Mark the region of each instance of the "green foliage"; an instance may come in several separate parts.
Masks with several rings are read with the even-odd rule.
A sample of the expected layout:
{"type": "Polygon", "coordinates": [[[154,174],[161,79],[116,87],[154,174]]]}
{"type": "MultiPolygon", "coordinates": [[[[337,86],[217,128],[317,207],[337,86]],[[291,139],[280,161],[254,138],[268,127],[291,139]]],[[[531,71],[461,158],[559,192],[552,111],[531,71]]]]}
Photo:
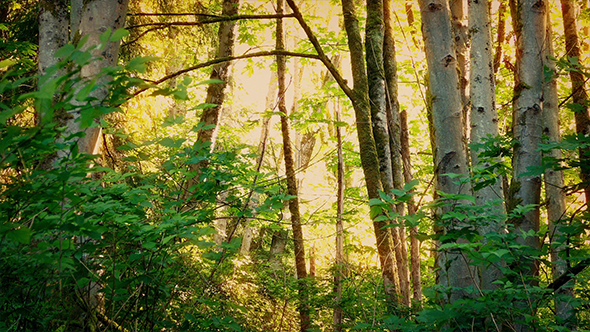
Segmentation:
{"type": "MultiPolygon", "coordinates": [[[[129,71],[144,71],[145,58],[132,61],[125,67],[104,68],[97,77],[81,79],[80,68],[93,60],[87,52],[70,45],[58,51],[64,59],[39,80],[40,90],[18,96],[1,104],[0,203],[0,310],[2,314],[0,330],[96,330],[99,324],[108,329],[114,329],[113,321],[126,329],[153,330],[171,329],[176,330],[242,331],[243,312],[231,304],[217,280],[232,269],[227,258],[236,254],[239,241],[231,241],[218,251],[211,239],[216,197],[222,191],[231,191],[232,206],[242,209],[245,200],[241,195],[256,174],[234,150],[211,155],[203,144],[185,145],[183,139],[164,138],[138,145],[129,144],[127,152],[138,155],[156,144],[169,151],[163,156],[165,161],[156,172],[143,172],[131,162],[119,171],[97,165],[97,158],[77,152],[76,140],[83,132],[66,136],[59,115],[79,110],[81,127],[95,126],[102,115],[118,111],[118,105],[128,97],[128,91],[147,86],[143,81],[129,77],[129,71]],[[188,166],[204,160],[209,164],[201,170],[199,182],[188,195],[176,184],[195,174],[188,166]],[[41,114],[36,126],[24,126],[17,120],[34,104],[41,114]],[[90,92],[102,88],[109,90],[106,100],[96,100],[90,92]],[[54,75],[63,67],[71,68],[65,75],[54,75]],[[56,159],[59,150],[65,156],[56,159]]],[[[6,72],[0,85],[3,92],[16,89],[27,80],[6,72]]],[[[277,206],[270,203],[266,210],[270,211],[277,206]]]]}

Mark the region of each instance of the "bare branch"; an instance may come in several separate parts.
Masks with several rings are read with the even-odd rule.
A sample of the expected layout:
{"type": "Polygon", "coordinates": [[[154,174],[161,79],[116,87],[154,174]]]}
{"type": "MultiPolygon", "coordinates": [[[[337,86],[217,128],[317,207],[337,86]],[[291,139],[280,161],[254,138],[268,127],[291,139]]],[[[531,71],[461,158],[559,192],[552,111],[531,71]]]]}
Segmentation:
{"type": "MultiPolygon", "coordinates": [[[[295,57],[300,57],[320,60],[319,56],[315,54],[309,54],[286,51],[273,50],[271,51],[264,51],[241,55],[239,56],[232,56],[220,58],[215,59],[186,68],[171,74],[165,76],[157,80],[152,80],[144,79],[144,81],[157,85],[162,83],[168,80],[189,72],[224,62],[258,57],[271,56],[281,55],[295,57]]],[[[134,93],[133,96],[137,95],[148,89],[144,88],[134,93]]]]}
{"type": "Polygon", "coordinates": [[[550,284],[546,288],[556,291],[561,287],[571,280],[577,275],[590,265],[590,258],[586,258],[588,259],[583,260],[574,267],[569,267],[562,275],[557,278],[550,284]]]}
{"type": "Polygon", "coordinates": [[[293,0],[286,0],[288,4],[293,11],[294,16],[298,21],[318,54],[318,59],[322,61],[322,62],[330,72],[346,95],[347,95],[353,103],[355,99],[353,93],[352,89],[347,85],[347,81],[343,78],[337,69],[325,54],[318,40],[313,33],[311,29],[304,20],[302,15],[297,6],[293,0]]]}
{"type": "Polygon", "coordinates": [[[127,27],[127,29],[134,29],[144,27],[152,27],[157,26],[161,27],[182,26],[197,26],[205,24],[215,23],[227,21],[243,20],[254,19],[271,19],[282,18],[295,17],[295,14],[285,14],[281,15],[273,14],[265,14],[263,15],[244,15],[222,16],[217,16],[207,15],[208,19],[200,19],[195,22],[161,22],[140,24],[127,27]]]}

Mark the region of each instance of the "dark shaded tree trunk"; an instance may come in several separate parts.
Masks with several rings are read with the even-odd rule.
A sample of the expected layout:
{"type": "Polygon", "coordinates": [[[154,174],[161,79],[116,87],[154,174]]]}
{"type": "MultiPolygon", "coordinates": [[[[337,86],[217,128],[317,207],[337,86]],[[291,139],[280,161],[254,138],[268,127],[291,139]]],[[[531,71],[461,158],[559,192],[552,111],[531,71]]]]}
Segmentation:
{"type": "MultiPolygon", "coordinates": [[[[569,73],[572,86],[572,100],[576,110],[574,114],[576,125],[576,131],[578,135],[586,136],[590,135],[590,107],[588,104],[588,96],[586,91],[584,74],[580,71],[576,70],[569,70],[569,73]]],[[[575,1],[567,0],[561,0],[561,9],[563,20],[566,46],[566,55],[571,58],[578,57],[578,64],[573,66],[577,69],[582,69],[582,64],[580,63],[581,57],[580,43],[578,35],[578,28],[576,20],[576,14],[575,1]]],[[[582,184],[580,188],[584,190],[585,198],[585,202],[590,202],[590,149],[586,148],[579,151],[581,169],[580,176],[582,184]]]]}

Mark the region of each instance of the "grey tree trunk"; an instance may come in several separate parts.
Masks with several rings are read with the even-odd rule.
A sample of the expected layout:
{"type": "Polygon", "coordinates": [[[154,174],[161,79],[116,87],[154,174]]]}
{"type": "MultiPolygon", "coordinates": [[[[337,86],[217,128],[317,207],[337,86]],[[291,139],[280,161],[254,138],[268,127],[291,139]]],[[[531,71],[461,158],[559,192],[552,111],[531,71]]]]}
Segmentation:
{"type": "MultiPolygon", "coordinates": [[[[470,59],[471,63],[470,80],[471,120],[471,130],[470,135],[471,143],[481,143],[489,136],[496,137],[498,133],[498,117],[495,104],[495,85],[493,64],[489,6],[485,1],[469,0],[469,29],[471,36],[470,59]]],[[[505,214],[502,178],[497,178],[494,183],[474,192],[476,206],[485,207],[490,217],[505,214]]],[[[500,269],[494,266],[480,268],[482,288],[487,290],[496,289],[498,285],[493,282],[499,280],[502,276],[500,269]]],[[[489,217],[489,223],[478,225],[478,230],[481,236],[491,233],[503,233],[505,225],[497,219],[489,217]]],[[[472,165],[475,169],[483,167],[490,167],[490,162],[480,160],[479,154],[483,151],[472,147],[470,151],[472,165]]]]}
{"type": "MultiPolygon", "coordinates": [[[[588,104],[588,96],[586,91],[584,74],[580,71],[570,70],[569,73],[572,86],[572,99],[573,103],[578,105],[581,109],[575,112],[576,131],[579,135],[590,136],[590,108],[588,104]]],[[[578,28],[576,20],[576,13],[575,2],[570,0],[561,0],[561,6],[562,12],[566,45],[566,55],[569,57],[577,57],[580,62],[581,56],[580,43],[578,35],[578,28]]],[[[590,149],[580,149],[579,153],[581,166],[580,176],[585,195],[586,202],[590,202],[590,149]]],[[[582,69],[581,61],[576,67],[582,69]]]]}
{"type": "MultiPolygon", "coordinates": [[[[298,287],[299,299],[298,308],[300,316],[300,331],[304,332],[311,327],[308,299],[307,275],[304,244],[299,205],[299,200],[296,175],[295,175],[293,155],[291,144],[288,111],[285,104],[286,86],[285,78],[286,66],[286,57],[278,54],[276,58],[277,64],[278,86],[279,102],[278,107],[281,114],[281,129],[283,140],[283,146],[288,194],[293,197],[289,202],[289,208],[291,215],[291,223],[293,231],[296,270],[298,282],[298,287]]],[[[278,18],[276,29],[276,50],[284,50],[284,44],[283,25],[282,18],[278,18]]],[[[277,0],[277,14],[283,14],[283,0],[277,0]]]]}
{"type": "MultiPolygon", "coordinates": [[[[564,188],[564,178],[562,170],[546,169],[544,176],[546,205],[550,234],[552,273],[554,279],[564,274],[570,266],[567,256],[566,244],[567,240],[560,228],[566,225],[567,220],[565,214],[567,209],[564,188]]],[[[560,132],[559,101],[558,97],[556,69],[554,59],[553,42],[553,36],[549,11],[546,12],[546,30],[544,54],[544,66],[554,74],[549,81],[545,81],[543,87],[543,134],[549,142],[557,142],[561,141],[560,132]]],[[[571,302],[573,298],[573,285],[569,284],[556,290],[555,309],[556,314],[568,328],[572,328],[573,308],[571,302]]],[[[560,160],[562,156],[561,149],[555,149],[542,156],[560,160]]]]}
{"type": "Polygon", "coordinates": [[[68,4],[66,0],[39,0],[39,51],[38,55],[39,59],[39,75],[45,74],[47,68],[58,63],[59,59],[54,56],[57,50],[67,44],[69,39],[68,31],[69,27],[69,17],[68,4]]]}
{"type": "MultiPolygon", "coordinates": [[[[538,148],[542,141],[543,119],[543,83],[544,79],[543,58],[545,43],[545,13],[547,9],[544,2],[533,0],[517,0],[513,5],[512,15],[515,23],[516,42],[516,68],[513,113],[513,136],[516,141],[513,154],[513,178],[510,186],[507,210],[511,212],[518,206],[535,205],[536,207],[519,217],[509,221],[514,224],[514,231],[520,234],[532,231],[536,233],[539,229],[539,209],[541,186],[541,175],[528,173],[530,167],[537,167],[541,165],[541,154],[538,148]]],[[[528,258],[523,258],[516,267],[521,272],[526,283],[531,283],[531,278],[538,275],[538,261],[528,258]]],[[[537,236],[522,237],[518,235],[517,242],[533,249],[540,249],[540,244],[537,236]]],[[[517,331],[527,331],[531,328],[525,325],[516,324],[517,331]]],[[[529,307],[522,303],[522,309],[529,307]]]]}
{"type": "MultiPolygon", "coordinates": [[[[84,36],[89,37],[84,47],[87,49],[101,44],[99,36],[109,29],[113,31],[124,27],[128,5],[128,0],[91,0],[82,2],[78,1],[72,1],[72,28],[78,27],[77,31],[72,29],[72,38],[71,42],[75,44],[84,36]]],[[[116,65],[120,46],[120,41],[109,42],[101,48],[96,48],[91,51],[92,55],[100,60],[92,62],[82,68],[81,75],[83,79],[98,75],[103,68],[116,65]]],[[[99,145],[101,134],[101,127],[96,127],[81,129],[79,123],[80,111],[72,113],[72,118],[68,120],[67,129],[63,136],[83,131],[87,134],[80,138],[77,143],[79,151],[90,154],[97,154],[99,151],[99,145]]],[[[107,95],[107,88],[103,86],[91,92],[90,96],[95,98],[100,101],[105,99],[107,95]]]]}
{"type": "MultiPolygon", "coordinates": [[[[452,179],[444,174],[468,175],[466,149],[463,137],[463,118],[460,81],[457,72],[457,59],[452,31],[448,4],[447,0],[420,0],[419,4],[422,15],[422,27],[429,73],[430,92],[432,97],[431,104],[432,115],[433,153],[434,153],[436,190],[448,194],[471,194],[471,187],[467,184],[459,184],[456,179],[452,179]]],[[[439,268],[436,281],[442,286],[460,288],[476,285],[478,280],[477,273],[469,265],[461,253],[456,251],[443,250],[438,253],[437,262],[439,268]]],[[[453,290],[447,300],[452,302],[469,296],[466,292],[461,290],[453,290]]],[[[447,233],[463,227],[456,220],[443,226],[442,232],[447,233]]],[[[436,216],[438,220],[446,212],[451,211],[453,202],[447,202],[448,204],[436,210],[436,216]]]]}

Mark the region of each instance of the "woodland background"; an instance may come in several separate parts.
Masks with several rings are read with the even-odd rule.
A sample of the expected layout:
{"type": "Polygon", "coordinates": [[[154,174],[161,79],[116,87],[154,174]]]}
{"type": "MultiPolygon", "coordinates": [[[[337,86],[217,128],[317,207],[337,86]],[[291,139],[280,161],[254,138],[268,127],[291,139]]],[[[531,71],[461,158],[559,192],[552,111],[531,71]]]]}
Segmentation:
{"type": "Polygon", "coordinates": [[[590,331],[589,217],[590,181],[590,117],[587,93],[590,13],[587,0],[464,0],[268,1],[246,0],[3,0],[0,4],[0,218],[0,331],[590,331]]]}

